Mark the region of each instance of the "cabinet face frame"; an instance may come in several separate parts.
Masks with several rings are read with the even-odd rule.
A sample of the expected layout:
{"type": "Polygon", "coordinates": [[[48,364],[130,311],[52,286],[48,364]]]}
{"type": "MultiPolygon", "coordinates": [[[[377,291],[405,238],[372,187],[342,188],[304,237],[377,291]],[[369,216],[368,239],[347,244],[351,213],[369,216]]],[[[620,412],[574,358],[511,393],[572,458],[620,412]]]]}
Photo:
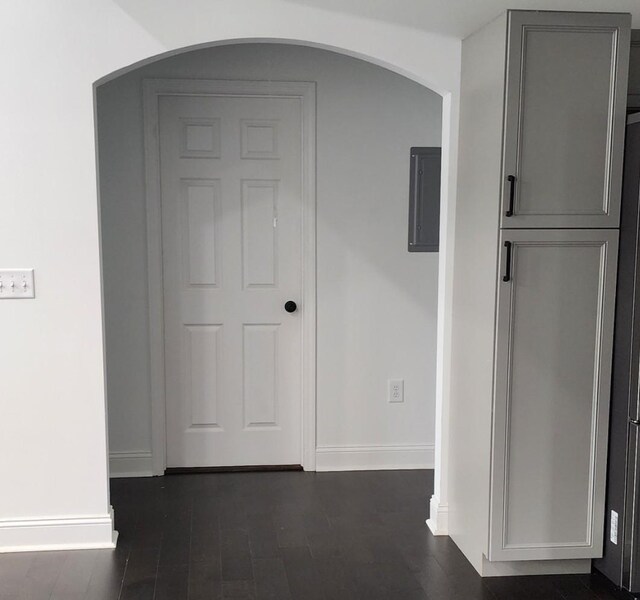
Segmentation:
{"type": "Polygon", "coordinates": [[[490,513],[490,525],[487,556],[490,561],[515,560],[576,559],[600,557],[602,553],[606,475],[606,466],[611,370],[610,358],[612,350],[618,240],[617,230],[502,230],[499,242],[495,352],[494,395],[490,513]],[[508,490],[511,384],[511,371],[513,352],[513,323],[515,290],[518,280],[518,253],[521,247],[532,246],[597,246],[601,247],[598,299],[598,346],[594,349],[597,358],[594,373],[595,386],[592,407],[592,419],[589,497],[584,499],[588,504],[588,523],[584,543],[566,544],[536,542],[531,544],[507,545],[508,490]],[[508,270],[505,242],[511,242],[511,264],[508,270]],[[504,281],[503,276],[510,270],[510,281],[504,281]]]}
{"type": "Polygon", "coordinates": [[[610,228],[619,226],[624,135],[630,40],[630,15],[623,14],[514,11],[508,11],[503,150],[501,196],[501,228],[610,228]],[[525,80],[526,38],[528,31],[556,32],[560,35],[565,32],[612,33],[612,60],[610,80],[606,161],[604,168],[603,213],[587,214],[556,213],[552,214],[518,214],[522,153],[524,85],[525,80]],[[515,176],[513,201],[511,201],[511,182],[509,176],[515,176]],[[511,206],[513,215],[506,216],[511,206]]]}

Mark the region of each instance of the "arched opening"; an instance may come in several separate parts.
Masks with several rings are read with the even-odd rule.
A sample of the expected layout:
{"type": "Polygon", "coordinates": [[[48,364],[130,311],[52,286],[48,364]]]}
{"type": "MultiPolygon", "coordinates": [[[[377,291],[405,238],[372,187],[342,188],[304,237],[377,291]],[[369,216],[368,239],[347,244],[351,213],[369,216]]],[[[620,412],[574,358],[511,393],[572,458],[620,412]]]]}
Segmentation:
{"type": "MultiPolygon", "coordinates": [[[[273,40],[241,40],[188,48],[122,70],[96,82],[101,191],[106,323],[106,348],[112,461],[123,465],[122,474],[159,474],[167,463],[158,456],[164,442],[153,444],[162,428],[162,401],[150,416],[150,400],[164,383],[162,355],[156,356],[146,328],[154,300],[147,296],[148,269],[159,267],[150,265],[141,229],[148,225],[147,207],[144,203],[144,171],[141,81],[145,79],[188,79],[294,81],[323,79],[318,107],[318,206],[325,211],[328,197],[350,200],[359,186],[354,178],[328,190],[331,173],[348,158],[351,172],[360,169],[361,183],[381,175],[389,153],[378,155],[376,168],[366,170],[368,148],[395,142],[394,181],[386,191],[395,207],[393,216],[377,213],[364,205],[351,206],[351,223],[336,215],[320,215],[318,237],[318,265],[325,282],[318,285],[318,319],[331,326],[329,315],[336,317],[351,294],[351,313],[342,313],[342,331],[319,339],[318,402],[317,444],[329,458],[323,469],[354,468],[353,457],[359,457],[357,468],[433,466],[439,440],[436,435],[437,404],[436,343],[438,296],[435,292],[439,269],[437,255],[406,255],[406,227],[409,147],[414,146],[444,146],[443,197],[448,193],[448,148],[449,102],[442,103],[433,92],[411,82],[402,68],[372,66],[382,61],[345,58],[356,53],[320,50],[316,44],[289,43],[273,40]],[[409,309],[393,306],[396,290],[386,297],[388,318],[380,304],[364,319],[360,332],[344,329],[367,304],[363,290],[375,298],[375,276],[358,292],[325,300],[325,293],[342,260],[349,260],[349,246],[333,247],[333,262],[326,260],[331,219],[344,225],[339,237],[346,240],[359,230],[374,248],[387,238],[383,225],[390,222],[392,245],[362,260],[356,269],[378,270],[387,251],[402,257],[400,264],[387,261],[381,280],[393,280],[391,288],[411,287],[409,309]],[[386,319],[385,356],[362,362],[353,375],[331,384],[328,374],[346,369],[366,346],[371,347],[386,319]],[[403,410],[410,406],[416,411],[399,420],[387,400],[386,381],[402,370],[415,372],[398,377],[406,380],[408,397],[403,410]],[[349,131],[348,122],[340,121],[341,109],[346,120],[364,112],[369,122],[354,123],[354,130],[371,135],[349,148],[325,140],[327,131],[349,131]],[[329,415],[340,415],[341,391],[356,389],[356,396],[368,399],[352,409],[351,421],[331,422],[329,415]],[[376,131],[375,117],[387,122],[386,128],[404,127],[404,138],[392,140],[376,131]],[[412,341],[395,338],[388,328],[395,318],[394,331],[414,332],[412,341]],[[345,337],[361,341],[341,354],[330,348],[343,348],[345,337]],[[396,462],[378,462],[385,447],[396,462]],[[323,406],[322,397],[338,399],[336,406],[323,406]],[[378,423],[378,432],[367,431],[366,420],[378,423]],[[416,106],[422,102],[424,111],[416,123],[416,106]],[[428,342],[417,340],[415,332],[427,333],[428,342]],[[421,439],[415,427],[431,434],[421,439]],[[366,415],[372,404],[378,415],[366,415]],[[403,93],[414,98],[400,103],[403,93]],[[336,92],[343,108],[335,106],[336,92]]],[[[355,274],[346,270],[342,282],[343,287],[355,274]]]]}
{"type": "Polygon", "coordinates": [[[137,69],[141,69],[151,64],[184,54],[201,50],[223,47],[233,45],[256,44],[274,44],[295,46],[324,50],[366,62],[396,73],[421,85],[435,92],[444,98],[452,92],[434,78],[406,68],[396,63],[378,57],[373,53],[365,53],[347,48],[313,41],[281,37],[274,38],[264,37],[240,37],[236,38],[213,41],[182,47],[152,56],[116,70],[96,80],[94,84],[96,88],[137,69]]]}

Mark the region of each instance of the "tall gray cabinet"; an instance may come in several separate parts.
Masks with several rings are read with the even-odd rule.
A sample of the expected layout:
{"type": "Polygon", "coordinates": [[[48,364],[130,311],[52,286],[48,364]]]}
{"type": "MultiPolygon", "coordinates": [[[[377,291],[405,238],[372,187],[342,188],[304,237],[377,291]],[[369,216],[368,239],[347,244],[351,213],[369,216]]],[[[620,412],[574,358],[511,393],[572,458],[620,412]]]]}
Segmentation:
{"type": "Polygon", "coordinates": [[[477,568],[486,575],[513,572],[557,572],[557,561],[573,560],[574,570],[585,570],[584,560],[601,555],[602,547],[608,415],[630,25],[630,16],[622,14],[510,11],[463,42],[459,172],[455,256],[451,404],[451,435],[454,447],[466,447],[473,459],[452,455],[450,533],[477,568]],[[503,567],[513,561],[524,561],[518,566],[503,567]]]}

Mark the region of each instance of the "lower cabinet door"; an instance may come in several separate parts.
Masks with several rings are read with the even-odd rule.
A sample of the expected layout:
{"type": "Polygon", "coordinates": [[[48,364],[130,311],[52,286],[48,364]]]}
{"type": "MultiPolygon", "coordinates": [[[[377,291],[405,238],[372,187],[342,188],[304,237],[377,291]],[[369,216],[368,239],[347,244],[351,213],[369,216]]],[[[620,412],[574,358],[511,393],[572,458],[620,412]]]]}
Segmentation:
{"type": "Polygon", "coordinates": [[[602,230],[503,230],[501,237],[497,300],[490,526],[488,560],[524,560],[594,558],[602,555],[608,418],[616,279],[618,231],[602,230]]]}

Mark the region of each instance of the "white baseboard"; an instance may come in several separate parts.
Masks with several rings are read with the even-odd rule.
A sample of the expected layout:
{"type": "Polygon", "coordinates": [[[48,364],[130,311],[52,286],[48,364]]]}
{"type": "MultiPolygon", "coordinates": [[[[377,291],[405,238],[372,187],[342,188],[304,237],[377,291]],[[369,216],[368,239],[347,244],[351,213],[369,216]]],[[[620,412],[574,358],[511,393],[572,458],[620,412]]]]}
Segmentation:
{"type": "Polygon", "coordinates": [[[401,469],[430,469],[434,467],[434,445],[419,445],[379,445],[371,446],[359,445],[337,446],[319,446],[316,450],[316,471],[390,470],[401,469]]]}
{"type": "Polygon", "coordinates": [[[430,516],[426,523],[434,536],[444,536],[448,535],[448,505],[440,503],[439,499],[433,494],[430,500],[430,516]]]}
{"type": "Polygon", "coordinates": [[[126,452],[114,451],[109,454],[109,469],[111,478],[140,477],[149,477],[153,476],[153,466],[152,453],[149,451],[126,452]]]}
{"type": "Polygon", "coordinates": [[[118,534],[113,528],[113,509],[107,515],[51,518],[25,519],[8,519],[0,520],[0,553],[61,550],[109,548],[115,548],[118,534]]]}

